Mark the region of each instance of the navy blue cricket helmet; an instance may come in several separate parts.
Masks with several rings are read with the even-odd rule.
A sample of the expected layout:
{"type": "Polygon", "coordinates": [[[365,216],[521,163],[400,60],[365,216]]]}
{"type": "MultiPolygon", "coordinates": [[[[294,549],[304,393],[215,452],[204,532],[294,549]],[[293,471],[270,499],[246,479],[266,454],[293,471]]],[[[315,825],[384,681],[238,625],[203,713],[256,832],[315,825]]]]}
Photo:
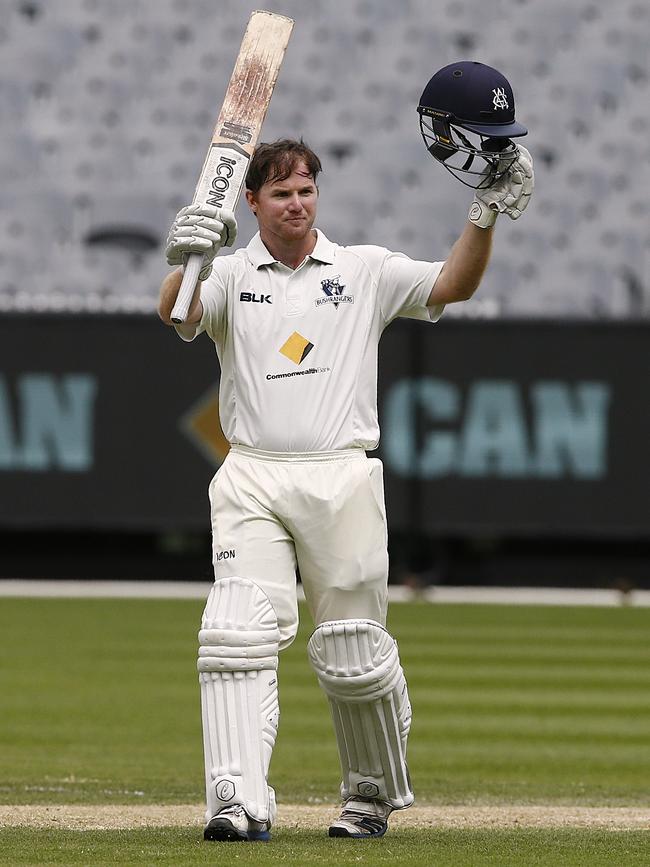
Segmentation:
{"type": "Polygon", "coordinates": [[[528,129],[515,120],[514,96],[510,83],[498,70],[477,61],[461,61],[448,65],[436,72],[426,85],[419,102],[420,128],[429,153],[465,185],[475,188],[489,187],[507,171],[516,157],[516,147],[510,139],[527,134],[528,129]]]}

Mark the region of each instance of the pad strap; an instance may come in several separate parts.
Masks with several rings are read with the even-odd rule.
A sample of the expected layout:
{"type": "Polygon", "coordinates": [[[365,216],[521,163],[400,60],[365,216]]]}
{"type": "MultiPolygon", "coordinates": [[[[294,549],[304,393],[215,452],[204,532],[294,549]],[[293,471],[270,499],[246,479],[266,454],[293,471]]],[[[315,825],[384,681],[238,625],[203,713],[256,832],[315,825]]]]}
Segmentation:
{"type": "Polygon", "coordinates": [[[279,714],[277,679],[279,631],[275,612],[266,594],[253,582],[245,578],[229,577],[216,581],[207,600],[200,631],[198,665],[201,694],[207,802],[206,821],[227,804],[241,804],[252,819],[263,822],[273,822],[274,795],[267,783],[268,769],[276,737],[279,714]]]}
{"type": "Polygon", "coordinates": [[[343,798],[358,796],[382,800],[397,810],[408,806],[414,801],[406,760],[406,747],[411,718],[411,711],[405,678],[400,664],[396,642],[380,624],[371,620],[344,620],[326,622],[317,627],[308,644],[309,659],[328,698],[337,738],[343,778],[341,789],[343,798]]]}

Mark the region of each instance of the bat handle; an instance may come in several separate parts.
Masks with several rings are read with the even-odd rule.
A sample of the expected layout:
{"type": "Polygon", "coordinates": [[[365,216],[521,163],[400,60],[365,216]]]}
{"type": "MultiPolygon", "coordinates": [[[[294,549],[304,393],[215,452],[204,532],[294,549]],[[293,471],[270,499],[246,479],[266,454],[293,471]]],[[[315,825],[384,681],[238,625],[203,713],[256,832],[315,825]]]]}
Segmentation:
{"type": "Polygon", "coordinates": [[[171,320],[176,324],[181,324],[186,321],[193,295],[203,263],[203,254],[199,253],[190,253],[184,268],[184,273],[182,283],[178,293],[176,301],[171,314],[171,320]]]}

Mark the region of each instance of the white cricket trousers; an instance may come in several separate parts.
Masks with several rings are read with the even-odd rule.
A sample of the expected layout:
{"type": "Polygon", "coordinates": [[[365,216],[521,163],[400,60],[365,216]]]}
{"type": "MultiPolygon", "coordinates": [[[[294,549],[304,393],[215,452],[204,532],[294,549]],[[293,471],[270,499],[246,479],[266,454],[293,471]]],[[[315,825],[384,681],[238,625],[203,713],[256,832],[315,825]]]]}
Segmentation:
{"type": "Polygon", "coordinates": [[[377,459],[369,459],[361,449],[311,454],[265,452],[235,444],[209,485],[215,580],[236,575],[254,581],[269,597],[278,618],[281,649],[293,642],[298,626],[296,570],[300,572],[306,599],[315,627],[325,621],[353,618],[372,619],[385,626],[387,605],[388,554],[382,463],[377,459]]]}

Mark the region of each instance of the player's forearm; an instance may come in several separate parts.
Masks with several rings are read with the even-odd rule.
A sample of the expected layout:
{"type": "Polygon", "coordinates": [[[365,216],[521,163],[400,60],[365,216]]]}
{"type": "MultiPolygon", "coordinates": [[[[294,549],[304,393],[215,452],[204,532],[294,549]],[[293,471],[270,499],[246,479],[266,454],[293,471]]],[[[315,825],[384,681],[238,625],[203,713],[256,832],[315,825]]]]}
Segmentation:
{"type": "Polygon", "coordinates": [[[468,221],[461,235],[451,249],[429,299],[429,304],[450,303],[467,300],[473,295],[480,283],[490,258],[492,246],[493,229],[479,228],[468,221]]]}
{"type": "MultiPolygon", "coordinates": [[[[167,275],[163,281],[160,288],[158,312],[161,319],[168,325],[172,325],[171,315],[183,278],[183,268],[178,268],[167,275]]],[[[200,291],[201,283],[197,282],[189,309],[186,322],[189,324],[200,321],[201,313],[200,291]]]]}

